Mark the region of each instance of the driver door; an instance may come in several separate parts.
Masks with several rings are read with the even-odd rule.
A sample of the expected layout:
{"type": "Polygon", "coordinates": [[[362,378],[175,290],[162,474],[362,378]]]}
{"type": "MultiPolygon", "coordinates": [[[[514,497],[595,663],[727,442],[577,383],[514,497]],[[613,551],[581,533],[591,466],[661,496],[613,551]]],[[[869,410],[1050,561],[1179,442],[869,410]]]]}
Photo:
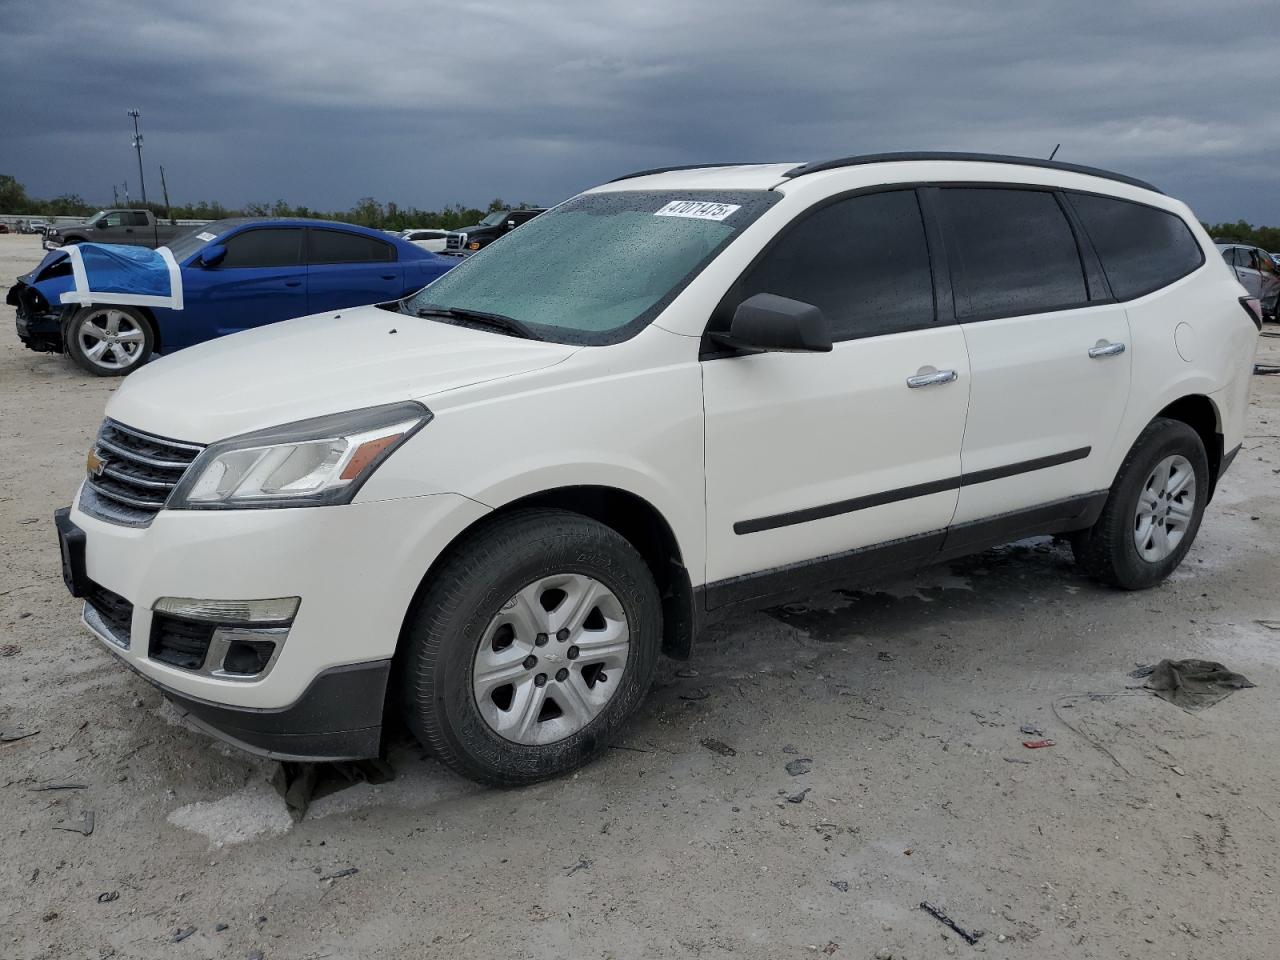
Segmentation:
{"type": "Polygon", "coordinates": [[[729,296],[730,307],[757,293],[768,292],[820,306],[829,322],[834,343],[830,353],[772,353],[712,357],[703,361],[707,522],[707,606],[714,607],[897,564],[920,565],[936,554],[958,503],[961,449],[969,392],[969,362],[963,334],[957,325],[938,320],[925,230],[915,190],[901,189],[850,197],[803,214],[743,277],[729,296]]]}

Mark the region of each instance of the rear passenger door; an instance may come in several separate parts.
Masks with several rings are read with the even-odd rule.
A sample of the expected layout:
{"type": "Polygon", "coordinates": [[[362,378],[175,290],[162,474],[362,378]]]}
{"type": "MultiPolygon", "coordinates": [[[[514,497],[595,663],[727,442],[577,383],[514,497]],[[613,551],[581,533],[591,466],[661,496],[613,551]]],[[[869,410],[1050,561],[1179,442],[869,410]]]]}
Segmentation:
{"type": "Polygon", "coordinates": [[[915,190],[897,189],[842,198],[801,214],[729,290],[710,327],[725,330],[736,306],[754,294],[771,293],[820,306],[829,321],[834,345],[831,352],[722,355],[703,350],[708,606],[713,607],[809,580],[855,574],[859,563],[876,570],[889,562],[921,561],[935,554],[956,506],[969,377],[964,338],[957,325],[937,315],[925,227],[915,190]],[[850,550],[883,545],[884,549],[849,557],[850,550]]]}
{"type": "MultiPolygon", "coordinates": [[[[1102,466],[1123,415],[1130,385],[1129,332],[1124,308],[1112,302],[1091,247],[1081,250],[1065,199],[1050,189],[984,187],[937,187],[924,192],[940,220],[946,243],[955,314],[967,342],[971,371],[969,411],[962,451],[963,480],[948,549],[962,545],[967,529],[980,521],[1043,506],[1046,511],[1075,509],[1053,504],[1110,486],[1102,466]]],[[[1019,518],[1009,517],[1009,534],[1017,535],[1019,518]]]]}
{"type": "Polygon", "coordinates": [[[307,230],[308,313],[317,313],[398,299],[404,294],[403,270],[397,261],[398,251],[394,245],[364,234],[333,229],[312,227],[307,230]]]}

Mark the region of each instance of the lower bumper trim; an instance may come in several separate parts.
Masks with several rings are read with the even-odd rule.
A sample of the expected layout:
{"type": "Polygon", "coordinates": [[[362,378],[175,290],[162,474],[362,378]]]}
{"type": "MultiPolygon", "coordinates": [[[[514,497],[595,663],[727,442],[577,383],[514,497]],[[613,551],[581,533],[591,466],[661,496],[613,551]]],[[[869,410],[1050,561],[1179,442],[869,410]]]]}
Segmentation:
{"type": "Polygon", "coordinates": [[[259,709],[229,706],[185,695],[143,674],[143,678],[157,687],[184,717],[205,732],[243,750],[277,760],[308,762],[366,759],[380,755],[383,707],[391,663],[390,659],[338,666],[321,672],[294,704],[278,709],[259,709]]]}

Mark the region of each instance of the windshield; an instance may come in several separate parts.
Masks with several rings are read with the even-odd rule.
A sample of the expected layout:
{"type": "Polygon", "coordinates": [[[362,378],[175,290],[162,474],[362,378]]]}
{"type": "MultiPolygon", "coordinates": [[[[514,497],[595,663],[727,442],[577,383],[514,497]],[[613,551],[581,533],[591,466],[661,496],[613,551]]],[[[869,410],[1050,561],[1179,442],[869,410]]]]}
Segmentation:
{"type": "Polygon", "coordinates": [[[485,226],[493,226],[498,225],[504,222],[508,215],[508,211],[496,211],[483,218],[478,225],[485,226]]]}
{"type": "Polygon", "coordinates": [[[83,222],[86,223],[95,223],[106,215],[105,211],[101,210],[86,218],[83,222]]]}
{"type": "Polygon", "coordinates": [[[205,246],[218,236],[227,231],[235,221],[231,220],[223,220],[189,228],[165,245],[170,249],[176,261],[180,263],[205,246]]]}
{"type": "Polygon", "coordinates": [[[627,191],[581,195],[533,219],[458,265],[408,300],[404,308],[411,313],[430,306],[499,314],[518,320],[542,338],[563,343],[603,344],[624,341],[646,325],[742,230],[779,198],[769,191],[627,191]]]}

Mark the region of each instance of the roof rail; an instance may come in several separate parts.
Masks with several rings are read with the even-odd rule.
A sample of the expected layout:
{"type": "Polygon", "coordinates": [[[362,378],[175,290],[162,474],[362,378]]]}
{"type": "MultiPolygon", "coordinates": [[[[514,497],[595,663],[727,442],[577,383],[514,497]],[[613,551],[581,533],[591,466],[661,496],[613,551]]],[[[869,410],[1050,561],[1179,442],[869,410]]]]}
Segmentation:
{"type": "Polygon", "coordinates": [[[1066,162],[995,154],[959,152],[922,152],[894,152],[851,156],[832,160],[806,163],[786,171],[784,177],[793,178],[821,171],[875,163],[922,161],[965,161],[1022,165],[1078,173],[1124,183],[1158,193],[1164,192],[1146,181],[1098,168],[1066,162]]]}
{"type": "Polygon", "coordinates": [[[722,162],[708,163],[677,165],[645,169],[612,179],[607,183],[613,183],[646,176],[679,171],[717,168],[721,167],[765,165],[759,162],[746,164],[742,163],[722,162]]]}

